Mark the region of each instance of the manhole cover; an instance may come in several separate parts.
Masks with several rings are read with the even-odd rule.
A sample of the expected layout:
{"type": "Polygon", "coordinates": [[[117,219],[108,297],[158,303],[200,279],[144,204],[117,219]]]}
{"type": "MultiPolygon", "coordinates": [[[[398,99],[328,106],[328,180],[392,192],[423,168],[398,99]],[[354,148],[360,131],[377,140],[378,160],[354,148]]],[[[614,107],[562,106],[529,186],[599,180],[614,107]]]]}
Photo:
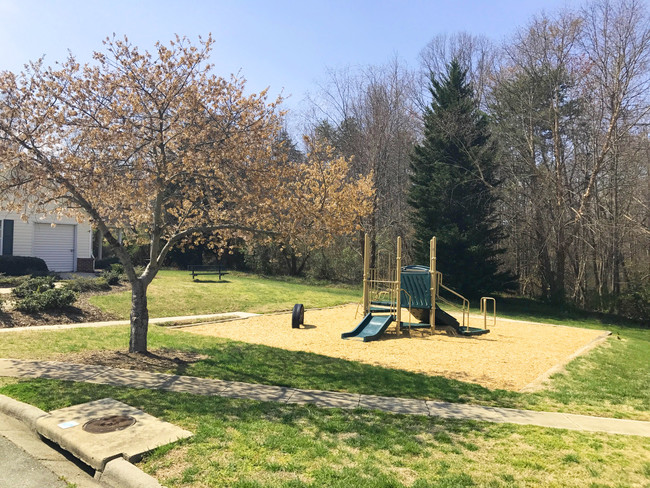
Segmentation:
{"type": "Polygon", "coordinates": [[[136,423],[136,419],[130,416],[122,415],[113,415],[99,418],[93,419],[85,423],[82,428],[89,433],[107,433],[126,429],[136,423]]]}

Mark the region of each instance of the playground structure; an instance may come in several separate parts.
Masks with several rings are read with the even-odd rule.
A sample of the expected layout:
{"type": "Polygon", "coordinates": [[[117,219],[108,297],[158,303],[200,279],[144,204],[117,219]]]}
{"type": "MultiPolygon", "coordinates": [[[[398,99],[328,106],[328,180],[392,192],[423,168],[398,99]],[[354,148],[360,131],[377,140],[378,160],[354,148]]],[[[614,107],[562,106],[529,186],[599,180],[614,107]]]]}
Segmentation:
{"type": "Polygon", "coordinates": [[[402,239],[398,236],[395,266],[389,256],[386,260],[378,252],[375,268],[370,268],[370,241],[366,234],[364,246],[363,305],[363,319],[354,330],[341,334],[342,339],[361,338],[365,342],[379,339],[393,324],[395,333],[403,331],[410,334],[411,330],[429,330],[431,334],[437,329],[445,330],[449,335],[476,336],[491,332],[487,328],[488,304],[492,303],[493,323],[496,323],[496,300],[491,297],[481,297],[480,310],[483,317],[483,328],[469,327],[469,300],[443,284],[443,275],[436,270],[436,237],[430,240],[430,266],[402,266],[402,239]],[[462,315],[462,323],[438,307],[437,301],[452,307],[459,308],[462,315]],[[461,301],[460,307],[440,295],[441,288],[461,301]],[[402,309],[409,310],[409,322],[402,322],[402,309]],[[420,321],[416,324],[410,321],[411,316],[420,321]]]}

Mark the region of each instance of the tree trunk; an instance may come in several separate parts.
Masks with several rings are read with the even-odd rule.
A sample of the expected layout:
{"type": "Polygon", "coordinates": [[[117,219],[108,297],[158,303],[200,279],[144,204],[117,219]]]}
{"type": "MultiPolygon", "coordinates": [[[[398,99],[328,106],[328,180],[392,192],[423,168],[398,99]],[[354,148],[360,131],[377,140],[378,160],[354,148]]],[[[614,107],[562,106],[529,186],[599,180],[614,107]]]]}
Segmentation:
{"type": "Polygon", "coordinates": [[[147,353],[148,313],[146,292],[147,286],[140,278],[131,283],[132,287],[132,305],[130,318],[131,326],[131,330],[129,348],[130,353],[147,353]]]}

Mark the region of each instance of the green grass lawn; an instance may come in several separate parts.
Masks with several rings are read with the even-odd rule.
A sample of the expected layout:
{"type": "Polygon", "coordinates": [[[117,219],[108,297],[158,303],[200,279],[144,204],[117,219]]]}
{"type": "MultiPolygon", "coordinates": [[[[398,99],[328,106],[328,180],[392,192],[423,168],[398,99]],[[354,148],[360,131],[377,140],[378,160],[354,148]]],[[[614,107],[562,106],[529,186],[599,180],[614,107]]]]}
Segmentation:
{"type": "MultiPolygon", "coordinates": [[[[248,382],[305,388],[472,403],[501,406],[650,420],[650,365],[647,359],[650,348],[650,335],[647,331],[630,329],[622,333],[622,339],[611,338],[607,344],[570,363],[565,372],[554,376],[549,388],[536,393],[523,394],[502,390],[491,390],[476,384],[376,366],[309,353],[297,352],[217,338],[189,334],[181,329],[171,330],[157,326],[150,326],[149,349],[167,348],[197,351],[209,357],[173,373],[248,382]]],[[[0,344],[0,357],[47,359],[81,351],[125,349],[128,342],[128,326],[94,329],[74,329],[48,332],[24,331],[3,335],[0,344]]]]}
{"type": "MultiPolygon", "coordinates": [[[[614,335],[606,344],[571,362],[565,371],[553,377],[549,387],[537,393],[523,394],[502,390],[491,390],[476,384],[375,366],[318,355],[189,334],[183,331],[150,326],[149,349],[170,348],[196,351],[208,355],[207,359],[172,373],[283,386],[450,401],[650,420],[650,330],[629,324],[604,324],[592,317],[574,314],[566,319],[571,325],[612,330],[614,335]]],[[[309,284],[299,280],[276,280],[235,273],[227,276],[228,282],[194,283],[186,272],[164,270],[150,287],[150,304],[159,310],[151,314],[163,316],[237,310],[266,310],[289,309],[298,302],[314,307],[354,301],[359,295],[359,289],[309,284]]],[[[80,351],[125,349],[128,343],[128,326],[97,329],[77,329],[47,332],[24,331],[19,334],[4,334],[0,343],[0,357],[27,358],[51,358],[80,351]]],[[[543,321],[561,322],[562,312],[534,301],[506,299],[498,304],[499,315],[543,321]]],[[[128,316],[128,293],[94,296],[95,303],[107,309],[128,316]]]]}
{"type": "MultiPolygon", "coordinates": [[[[231,272],[220,281],[217,276],[207,275],[200,277],[202,281],[193,281],[188,271],[161,270],[148,288],[148,303],[150,317],[163,317],[240,311],[261,313],[291,309],[295,303],[303,303],[306,308],[325,307],[352,302],[360,302],[362,293],[360,285],[355,287],[322,283],[310,284],[298,279],[269,279],[243,273],[231,272]]],[[[131,305],[131,295],[129,291],[91,297],[90,302],[103,310],[123,319],[128,319],[131,305]]]]}
{"type": "MultiPolygon", "coordinates": [[[[0,378],[1,393],[49,410],[106,397],[114,398],[195,432],[194,438],[159,449],[144,459],[140,466],[167,486],[290,487],[504,487],[529,486],[650,487],[650,439],[468,421],[454,421],[359,410],[346,411],[309,406],[287,405],[59,381],[0,378]]],[[[611,330],[615,333],[606,344],[571,362],[563,373],[554,376],[546,390],[528,394],[488,389],[475,384],[353,362],[340,359],[203,336],[151,325],[148,347],[197,351],[208,358],[172,373],[276,385],[450,401],[650,420],[650,332],[645,328],[622,323],[611,324],[580,315],[563,318],[561,312],[510,307],[507,300],[498,308],[499,315],[611,330]]],[[[296,302],[314,307],[359,300],[360,291],[354,288],[315,286],[296,280],[271,280],[242,275],[228,276],[229,283],[192,283],[186,273],[165,271],[152,285],[151,296],[157,296],[157,316],[239,310],[254,311],[288,309],[296,302]]],[[[0,335],[0,357],[49,359],[80,351],[126,349],[129,331],[127,326],[92,329],[74,329],[58,331],[23,331],[0,335]]],[[[106,307],[124,316],[128,310],[128,294],[95,297],[97,305],[108,299],[106,307]]]]}
{"type": "Polygon", "coordinates": [[[647,486],[650,481],[649,438],[574,432],[545,428],[389,414],[374,411],[327,409],[310,406],[289,405],[45,380],[5,384],[0,392],[49,410],[106,397],[117,399],[194,432],[192,438],[158,449],[144,459],[140,466],[169,487],[366,487],[503,487],[530,486],[559,487],[610,487],[647,486]]]}

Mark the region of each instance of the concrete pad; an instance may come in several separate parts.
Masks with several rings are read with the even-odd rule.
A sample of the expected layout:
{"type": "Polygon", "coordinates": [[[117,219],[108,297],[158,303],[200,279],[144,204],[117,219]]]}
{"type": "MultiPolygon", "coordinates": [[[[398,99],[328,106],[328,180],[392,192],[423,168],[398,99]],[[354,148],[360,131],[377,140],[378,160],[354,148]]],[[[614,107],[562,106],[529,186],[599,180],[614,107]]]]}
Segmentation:
{"type": "Polygon", "coordinates": [[[633,435],[646,437],[650,437],[650,422],[644,421],[639,421],[624,419],[604,418],[573,414],[563,414],[577,425],[577,429],[592,432],[603,432],[613,434],[633,435]]]}
{"type": "Polygon", "coordinates": [[[218,395],[232,383],[230,382],[219,380],[142,371],[112,368],[85,381],[92,383],[138,388],[157,389],[202,395],[218,395]]]}
{"type": "Polygon", "coordinates": [[[47,416],[37,419],[37,429],[39,433],[62,447],[96,470],[103,470],[107,462],[118,457],[122,457],[129,461],[139,459],[142,454],[158,447],[193,435],[192,433],[156,418],[130,406],[112,399],[104,399],[53,411],[47,416]],[[87,432],[81,427],[90,420],[110,415],[127,415],[136,419],[136,424],[119,431],[98,434],[87,432]]]}
{"type": "Polygon", "coordinates": [[[171,391],[182,393],[188,393],[200,395],[218,395],[232,383],[230,382],[219,380],[151,372],[111,368],[110,370],[97,375],[86,381],[88,382],[107,385],[149,389],[155,389],[171,391]]]}
{"type": "Polygon", "coordinates": [[[56,379],[81,382],[88,381],[93,377],[107,370],[104,366],[83,365],[61,362],[24,360],[0,359],[0,376],[36,378],[56,379]]]}
{"type": "MultiPolygon", "coordinates": [[[[78,328],[87,328],[117,326],[126,326],[130,324],[129,320],[114,320],[107,321],[80,323],[57,324],[49,325],[26,327],[20,327],[0,328],[0,333],[25,332],[48,331],[64,330],[78,328]]],[[[259,314],[244,312],[226,312],[228,313],[172,317],[151,318],[148,323],[152,324],[181,323],[185,322],[212,321],[218,322],[246,318],[254,316],[259,314]]],[[[187,324],[178,326],[189,326],[187,324]]],[[[197,324],[189,324],[190,326],[197,324]]]]}
{"type": "Polygon", "coordinates": [[[230,385],[230,382],[220,380],[183,376],[174,376],[169,377],[161,387],[162,389],[179,393],[188,393],[198,395],[203,395],[214,396],[218,395],[230,385]]]}
{"type": "Polygon", "coordinates": [[[359,406],[363,408],[373,409],[402,414],[429,415],[429,410],[424,400],[411,399],[379,396],[366,395],[362,395],[360,399],[359,406]]]}
{"type": "Polygon", "coordinates": [[[226,388],[221,391],[218,396],[247,399],[263,401],[286,402],[291,395],[292,390],[285,387],[272,386],[259,384],[253,384],[238,382],[226,382],[226,388]]]}
{"type": "Polygon", "coordinates": [[[0,333],[26,333],[44,331],[56,331],[80,328],[92,328],[124,325],[123,326],[129,325],[129,321],[121,320],[123,321],[110,321],[86,323],[78,323],[60,324],[36,326],[24,327],[20,327],[0,328],[0,333]]]}
{"type": "Polygon", "coordinates": [[[307,390],[295,389],[287,403],[304,404],[312,404],[323,407],[332,408],[353,409],[359,406],[360,395],[347,393],[315,390],[307,390]]]}
{"type": "Polygon", "coordinates": [[[106,385],[128,387],[147,389],[161,389],[174,375],[126,369],[110,368],[94,376],[86,381],[88,382],[106,385]]]}
{"type": "Polygon", "coordinates": [[[260,315],[261,314],[246,312],[224,312],[226,313],[200,315],[159,318],[150,319],[149,322],[154,324],[177,323],[169,327],[172,328],[182,328],[221,322],[247,318],[260,315]]]}
{"type": "Polygon", "coordinates": [[[475,405],[459,404],[426,401],[431,416],[435,416],[443,418],[448,418],[465,419],[490,422],[503,423],[512,423],[522,425],[532,425],[576,430],[576,425],[562,413],[551,413],[512,409],[479,406],[475,405]]]}

